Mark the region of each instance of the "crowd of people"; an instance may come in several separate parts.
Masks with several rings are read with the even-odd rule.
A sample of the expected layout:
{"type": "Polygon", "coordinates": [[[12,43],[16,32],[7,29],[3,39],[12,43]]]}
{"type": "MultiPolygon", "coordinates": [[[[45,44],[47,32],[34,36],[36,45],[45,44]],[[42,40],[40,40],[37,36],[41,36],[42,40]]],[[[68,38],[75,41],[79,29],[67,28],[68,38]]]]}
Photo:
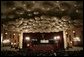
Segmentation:
{"type": "Polygon", "coordinates": [[[79,56],[83,55],[83,50],[77,51],[61,51],[63,50],[59,51],[55,51],[53,53],[52,51],[46,52],[40,52],[42,51],[36,52],[26,50],[14,51],[3,51],[5,50],[1,51],[1,56],[79,56]]]}

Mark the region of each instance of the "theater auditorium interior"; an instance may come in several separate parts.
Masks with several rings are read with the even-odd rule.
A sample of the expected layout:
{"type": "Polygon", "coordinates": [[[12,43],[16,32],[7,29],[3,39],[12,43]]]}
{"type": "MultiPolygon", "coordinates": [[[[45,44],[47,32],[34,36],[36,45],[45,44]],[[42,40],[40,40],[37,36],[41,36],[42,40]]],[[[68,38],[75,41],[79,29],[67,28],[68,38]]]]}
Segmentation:
{"type": "Polygon", "coordinates": [[[1,1],[1,55],[4,56],[14,56],[18,55],[23,56],[74,56],[83,55],[83,1],[1,1]]]}

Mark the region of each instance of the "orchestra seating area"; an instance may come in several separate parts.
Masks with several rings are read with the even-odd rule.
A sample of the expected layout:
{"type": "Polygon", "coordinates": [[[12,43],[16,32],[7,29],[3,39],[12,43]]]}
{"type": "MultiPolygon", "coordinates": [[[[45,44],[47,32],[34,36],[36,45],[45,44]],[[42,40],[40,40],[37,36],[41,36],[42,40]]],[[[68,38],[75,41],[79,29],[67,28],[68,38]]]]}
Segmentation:
{"type": "Polygon", "coordinates": [[[83,54],[83,50],[77,51],[65,51],[64,50],[62,51],[63,50],[59,51],[54,52],[56,51],[52,52],[53,51],[44,52],[38,51],[40,52],[33,52],[25,50],[26,51],[22,50],[20,51],[1,51],[1,56],[82,56],[83,54]]]}

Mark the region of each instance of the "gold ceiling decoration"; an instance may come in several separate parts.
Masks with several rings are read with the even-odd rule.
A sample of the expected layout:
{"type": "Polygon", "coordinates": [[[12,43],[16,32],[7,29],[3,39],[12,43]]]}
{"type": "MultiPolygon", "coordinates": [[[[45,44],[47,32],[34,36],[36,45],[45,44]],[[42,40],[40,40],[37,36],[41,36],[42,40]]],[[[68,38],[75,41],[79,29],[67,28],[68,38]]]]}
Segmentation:
{"type": "Polygon", "coordinates": [[[56,2],[52,1],[12,1],[14,2],[10,1],[8,2],[6,1],[1,1],[1,17],[2,23],[1,21],[2,29],[6,29],[5,28],[12,31],[12,30],[19,31],[25,30],[27,29],[28,31],[35,32],[55,32],[64,30],[79,26],[83,26],[83,17],[82,19],[83,15],[83,7],[82,7],[83,5],[82,0],[79,4],[77,1],[54,1],[56,2]],[[81,22],[78,22],[79,21],[81,22]]]}

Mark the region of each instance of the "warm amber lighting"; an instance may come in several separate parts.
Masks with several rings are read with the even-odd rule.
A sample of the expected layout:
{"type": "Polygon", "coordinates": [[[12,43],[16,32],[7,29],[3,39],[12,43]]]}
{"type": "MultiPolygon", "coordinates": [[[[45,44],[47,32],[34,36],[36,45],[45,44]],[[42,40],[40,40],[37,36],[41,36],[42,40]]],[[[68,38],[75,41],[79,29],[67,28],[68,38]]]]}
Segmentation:
{"type": "Polygon", "coordinates": [[[55,35],[54,40],[59,40],[60,38],[60,36],[56,36],[55,35]]]}
{"type": "Polygon", "coordinates": [[[59,40],[60,38],[60,36],[55,37],[59,40]]]}
{"type": "Polygon", "coordinates": [[[4,34],[9,34],[7,32],[4,34]]]}
{"type": "Polygon", "coordinates": [[[30,39],[30,37],[25,37],[25,40],[29,41],[30,39]]]}
{"type": "Polygon", "coordinates": [[[27,46],[30,46],[28,43],[27,46]]]}
{"type": "Polygon", "coordinates": [[[72,41],[69,42],[72,44],[72,41]]]}
{"type": "Polygon", "coordinates": [[[25,7],[26,5],[27,4],[22,5],[25,7]]]}
{"type": "Polygon", "coordinates": [[[27,11],[31,11],[29,8],[27,11]]]}
{"type": "Polygon", "coordinates": [[[78,5],[75,4],[74,6],[76,7],[78,5]]]}
{"type": "Polygon", "coordinates": [[[72,32],[75,33],[75,31],[72,32]]]}
{"type": "Polygon", "coordinates": [[[15,8],[14,6],[13,10],[17,9],[15,8]]]}
{"type": "Polygon", "coordinates": [[[42,40],[39,42],[44,43],[49,43],[49,40],[42,40]]]}
{"type": "Polygon", "coordinates": [[[66,34],[68,34],[67,31],[66,34]]]}
{"type": "Polygon", "coordinates": [[[66,9],[61,9],[63,11],[66,9]]]}
{"type": "Polygon", "coordinates": [[[15,35],[15,34],[16,33],[12,34],[15,35]]]}
{"type": "Polygon", "coordinates": [[[3,39],[3,43],[9,43],[11,41],[9,39],[5,39],[4,41],[3,39]]]}
{"type": "Polygon", "coordinates": [[[13,45],[12,41],[11,44],[12,45],[13,45]]]}
{"type": "Polygon", "coordinates": [[[56,40],[57,39],[55,35],[54,40],[56,40]]]}
{"type": "Polygon", "coordinates": [[[78,37],[76,37],[72,40],[76,41],[80,41],[80,38],[78,37]]]}
{"type": "Polygon", "coordinates": [[[39,14],[39,12],[35,12],[32,14],[39,14]]]}
{"type": "Polygon", "coordinates": [[[77,13],[80,11],[76,10],[77,13]]]}
{"type": "Polygon", "coordinates": [[[16,43],[13,44],[16,45],[16,43]]]}

